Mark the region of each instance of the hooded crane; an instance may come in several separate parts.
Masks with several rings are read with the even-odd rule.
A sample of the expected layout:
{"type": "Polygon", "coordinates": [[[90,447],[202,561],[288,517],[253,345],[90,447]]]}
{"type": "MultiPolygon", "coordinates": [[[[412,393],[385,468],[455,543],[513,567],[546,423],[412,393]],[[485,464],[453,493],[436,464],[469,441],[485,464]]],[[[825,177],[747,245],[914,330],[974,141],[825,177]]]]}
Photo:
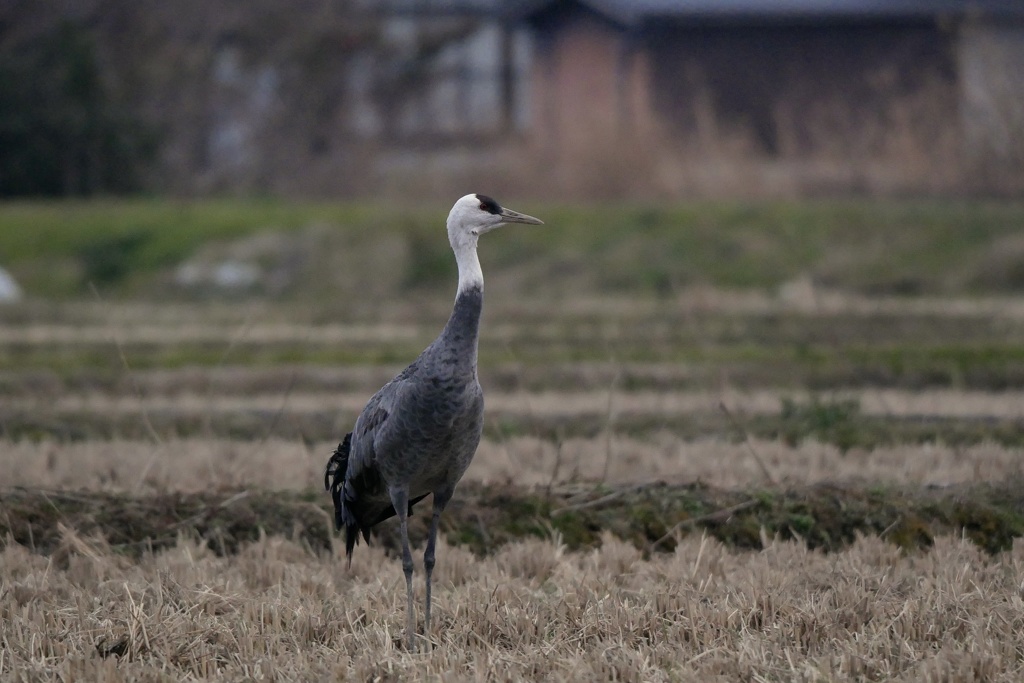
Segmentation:
{"type": "Polygon", "coordinates": [[[424,559],[426,586],[425,634],[429,635],[431,612],[431,581],[439,519],[473,457],[482,434],[484,400],[477,373],[479,323],[483,299],[483,276],[477,253],[478,236],[508,223],[543,224],[539,219],[501,207],[493,198],[471,193],[456,201],[447,219],[448,237],[458,265],[458,287],[453,311],[441,334],[404,370],[371,397],[350,432],[327,461],[324,486],[332,493],[337,529],[345,528],[348,563],[360,533],[368,543],[371,527],[397,514],[400,522],[403,567],[407,588],[407,647],[414,650],[413,560],[408,536],[407,519],[414,504],[433,493],[433,507],[424,559]]]}

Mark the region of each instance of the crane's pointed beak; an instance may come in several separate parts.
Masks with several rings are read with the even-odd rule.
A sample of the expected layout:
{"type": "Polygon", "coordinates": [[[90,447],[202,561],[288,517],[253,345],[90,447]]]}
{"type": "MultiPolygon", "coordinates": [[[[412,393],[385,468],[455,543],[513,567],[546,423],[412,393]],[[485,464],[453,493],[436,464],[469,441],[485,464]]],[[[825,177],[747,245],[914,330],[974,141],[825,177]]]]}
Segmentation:
{"type": "Polygon", "coordinates": [[[503,223],[517,223],[538,225],[542,225],[543,221],[534,217],[505,208],[502,208],[500,214],[503,223]]]}

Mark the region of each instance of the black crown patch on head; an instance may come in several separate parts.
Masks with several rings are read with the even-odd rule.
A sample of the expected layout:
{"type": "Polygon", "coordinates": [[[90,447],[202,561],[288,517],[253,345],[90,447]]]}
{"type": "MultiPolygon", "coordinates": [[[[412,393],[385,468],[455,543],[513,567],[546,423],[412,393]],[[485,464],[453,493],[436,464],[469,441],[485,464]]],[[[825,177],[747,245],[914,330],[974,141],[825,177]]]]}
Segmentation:
{"type": "Polygon", "coordinates": [[[492,198],[484,195],[478,194],[476,196],[480,203],[480,209],[496,215],[501,214],[501,206],[492,198]]]}

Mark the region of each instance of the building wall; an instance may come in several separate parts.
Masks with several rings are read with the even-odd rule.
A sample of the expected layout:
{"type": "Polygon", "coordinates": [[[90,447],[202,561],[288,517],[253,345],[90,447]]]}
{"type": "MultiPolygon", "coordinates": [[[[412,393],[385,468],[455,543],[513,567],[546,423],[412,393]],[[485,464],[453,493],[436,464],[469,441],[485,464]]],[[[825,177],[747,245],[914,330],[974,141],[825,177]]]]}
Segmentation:
{"type": "Polygon", "coordinates": [[[653,156],[649,150],[658,130],[650,102],[651,72],[648,52],[634,40],[635,36],[617,25],[583,8],[569,4],[548,13],[534,24],[534,66],[530,97],[532,113],[528,138],[533,177],[545,177],[546,189],[557,187],[559,192],[577,196],[625,196],[649,174],[653,156]]]}
{"type": "Polygon", "coordinates": [[[618,77],[623,46],[620,32],[608,23],[585,11],[557,18],[543,25],[537,34],[535,68],[531,95],[535,114],[533,121],[535,143],[546,153],[557,159],[583,152],[595,145],[595,140],[615,139],[620,129],[620,85],[618,77]]]}
{"type": "Polygon", "coordinates": [[[933,92],[936,122],[956,120],[956,100],[940,93],[955,80],[955,58],[950,34],[932,25],[885,25],[815,26],[663,27],[645,35],[654,68],[654,108],[675,136],[697,142],[717,135],[744,139],[749,152],[771,156],[798,156],[814,154],[829,146],[855,145],[860,148],[882,144],[880,137],[900,103],[930,88],[933,92]]]}

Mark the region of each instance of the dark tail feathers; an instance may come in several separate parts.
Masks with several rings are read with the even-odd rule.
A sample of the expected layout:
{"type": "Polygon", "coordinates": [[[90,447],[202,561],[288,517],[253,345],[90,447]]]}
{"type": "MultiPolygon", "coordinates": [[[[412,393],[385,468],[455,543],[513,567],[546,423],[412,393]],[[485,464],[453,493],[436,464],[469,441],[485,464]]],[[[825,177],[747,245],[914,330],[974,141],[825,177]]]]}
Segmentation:
{"type": "MultiPolygon", "coordinates": [[[[331,456],[326,467],[324,479],[325,489],[331,493],[335,511],[335,526],[340,531],[344,526],[346,533],[346,554],[351,562],[351,555],[356,544],[360,530],[360,526],[355,518],[347,508],[345,497],[345,480],[351,446],[352,433],[348,433],[331,456]]],[[[369,526],[362,529],[365,540],[369,543],[369,526]]]]}
{"type": "Polygon", "coordinates": [[[324,475],[324,488],[331,493],[335,509],[335,519],[336,527],[339,531],[343,524],[342,514],[344,485],[351,445],[351,433],[348,433],[329,458],[324,475]]]}

